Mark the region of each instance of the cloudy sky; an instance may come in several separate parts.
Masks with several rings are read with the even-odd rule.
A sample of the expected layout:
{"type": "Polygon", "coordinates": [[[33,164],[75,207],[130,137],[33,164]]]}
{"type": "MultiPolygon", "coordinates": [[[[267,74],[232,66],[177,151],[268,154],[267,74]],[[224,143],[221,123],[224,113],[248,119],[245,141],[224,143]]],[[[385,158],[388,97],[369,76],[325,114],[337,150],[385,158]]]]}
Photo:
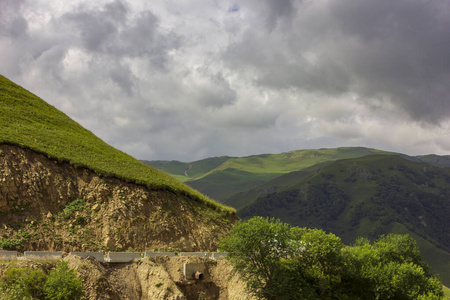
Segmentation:
{"type": "Polygon", "coordinates": [[[65,113],[111,145],[140,159],[163,159],[189,161],[220,155],[242,156],[265,153],[278,153],[290,150],[347,146],[364,146],[416,155],[429,153],[450,154],[450,0],[194,0],[69,0],[59,1],[37,0],[0,0],[0,73],[36,94],[65,113]]]}

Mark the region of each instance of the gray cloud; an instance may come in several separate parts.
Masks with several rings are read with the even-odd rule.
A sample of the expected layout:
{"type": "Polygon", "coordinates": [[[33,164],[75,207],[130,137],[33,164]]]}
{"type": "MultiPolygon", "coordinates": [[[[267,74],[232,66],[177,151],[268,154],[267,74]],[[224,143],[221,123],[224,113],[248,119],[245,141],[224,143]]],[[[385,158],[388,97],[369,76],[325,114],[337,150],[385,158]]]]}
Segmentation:
{"type": "Polygon", "coordinates": [[[26,33],[28,28],[26,20],[22,17],[21,13],[21,8],[25,0],[5,0],[2,5],[2,9],[0,11],[0,36],[12,37],[17,38],[23,37],[26,33]]]}
{"type": "Polygon", "coordinates": [[[446,119],[450,111],[450,51],[450,21],[448,17],[450,12],[450,6],[447,2],[403,1],[381,1],[375,2],[342,1],[333,4],[332,15],[343,33],[347,35],[349,39],[356,39],[357,48],[349,49],[348,56],[345,60],[362,82],[360,86],[362,92],[370,96],[385,93],[395,103],[404,109],[415,119],[434,123],[446,119]]]}
{"type": "Polygon", "coordinates": [[[234,68],[245,69],[248,65],[257,70],[257,84],[274,88],[284,88],[295,87],[305,91],[337,95],[347,92],[354,92],[364,95],[368,98],[389,98],[396,106],[407,111],[412,119],[435,123],[446,119],[450,111],[450,67],[450,10],[448,2],[402,1],[370,1],[340,0],[331,2],[327,7],[320,7],[323,3],[311,2],[296,6],[296,11],[291,5],[289,16],[281,16],[293,20],[277,28],[278,32],[263,34],[261,28],[248,26],[244,32],[241,40],[229,46],[226,57],[234,68]]]}
{"type": "Polygon", "coordinates": [[[450,154],[450,145],[445,138],[450,132],[450,4],[444,1],[401,0],[397,1],[377,0],[364,1],[352,0],[318,1],[283,0],[248,0],[217,2],[204,0],[182,3],[178,1],[104,0],[96,2],[84,0],[69,0],[62,2],[5,0],[0,3],[0,69],[3,74],[50,102],[112,145],[139,158],[192,160],[217,155],[242,155],[287,151],[293,149],[360,145],[414,154],[430,152],[450,154]]]}

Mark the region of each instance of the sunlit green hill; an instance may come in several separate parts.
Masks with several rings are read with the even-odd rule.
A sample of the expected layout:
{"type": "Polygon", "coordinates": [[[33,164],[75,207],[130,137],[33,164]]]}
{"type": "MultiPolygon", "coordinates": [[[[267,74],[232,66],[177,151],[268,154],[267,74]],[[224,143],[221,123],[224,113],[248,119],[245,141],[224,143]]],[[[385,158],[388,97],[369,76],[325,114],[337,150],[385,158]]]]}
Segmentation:
{"type": "MultiPolygon", "coordinates": [[[[342,147],[344,148],[309,150],[299,150],[278,154],[270,154],[256,155],[245,157],[222,157],[212,158],[186,163],[175,161],[143,161],[148,165],[168,173],[212,198],[221,202],[228,203],[226,200],[238,193],[247,191],[279,176],[295,171],[301,170],[323,162],[332,161],[339,159],[358,157],[372,154],[389,153],[384,151],[360,147],[342,147]]],[[[234,203],[232,200],[229,205],[236,207],[240,207],[243,203],[234,203]]]]}
{"type": "Polygon", "coordinates": [[[212,170],[218,167],[231,158],[232,157],[225,156],[221,157],[217,157],[209,158],[197,161],[191,163],[187,163],[178,161],[150,161],[142,160],[145,164],[169,174],[183,182],[195,179],[203,176],[212,170]]]}
{"type": "Polygon", "coordinates": [[[12,144],[37,151],[60,161],[64,161],[76,166],[86,167],[104,176],[110,176],[145,185],[152,189],[162,189],[184,195],[195,201],[199,201],[219,211],[230,212],[234,210],[213,201],[199,192],[164,173],[148,166],[132,157],[110,146],[57,109],[23,88],[0,75],[0,143],[12,144]]]}

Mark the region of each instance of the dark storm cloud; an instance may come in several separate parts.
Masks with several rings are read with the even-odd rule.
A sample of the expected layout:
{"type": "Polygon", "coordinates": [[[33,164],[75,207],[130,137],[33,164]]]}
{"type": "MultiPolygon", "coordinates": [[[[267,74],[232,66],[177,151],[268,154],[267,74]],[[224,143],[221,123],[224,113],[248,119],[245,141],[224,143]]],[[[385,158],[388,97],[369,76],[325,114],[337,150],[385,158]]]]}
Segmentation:
{"type": "Polygon", "coordinates": [[[273,25],[277,19],[279,24],[274,34],[271,27],[268,33],[261,33],[264,29],[260,27],[248,26],[239,42],[228,46],[226,57],[233,67],[244,69],[248,65],[257,70],[257,84],[275,88],[284,88],[295,87],[305,91],[338,96],[347,92],[355,92],[370,98],[386,98],[416,120],[437,123],[446,119],[450,112],[450,1],[423,1],[419,0],[379,1],[336,0],[325,3],[315,2],[298,2],[295,6],[290,2],[273,4],[273,13],[265,18],[273,25]]]}
{"type": "Polygon", "coordinates": [[[103,54],[118,57],[146,57],[152,60],[153,64],[160,67],[164,66],[166,59],[166,54],[168,49],[177,47],[178,43],[177,37],[172,34],[165,36],[160,35],[158,31],[159,21],[157,17],[150,11],[141,11],[137,17],[131,17],[128,8],[120,1],[116,0],[115,2],[107,4],[102,8],[98,9],[90,9],[83,7],[78,8],[76,11],[65,14],[60,21],[76,31],[75,36],[76,40],[82,43],[83,47],[89,52],[103,54]]]}
{"type": "Polygon", "coordinates": [[[372,96],[382,93],[408,112],[413,118],[430,122],[438,122],[448,117],[450,110],[450,1],[413,1],[409,0],[395,1],[361,1],[348,0],[333,2],[331,6],[331,14],[342,33],[348,40],[355,39],[356,46],[346,55],[342,55],[355,76],[361,81],[360,91],[372,96]]]}

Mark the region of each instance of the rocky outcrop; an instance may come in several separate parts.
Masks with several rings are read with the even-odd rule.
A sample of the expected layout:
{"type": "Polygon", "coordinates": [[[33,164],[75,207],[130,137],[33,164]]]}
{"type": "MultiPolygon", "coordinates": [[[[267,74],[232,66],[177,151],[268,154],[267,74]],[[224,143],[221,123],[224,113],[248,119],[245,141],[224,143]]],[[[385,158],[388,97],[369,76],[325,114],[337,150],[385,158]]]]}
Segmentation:
{"type": "Polygon", "coordinates": [[[219,237],[227,233],[237,217],[233,214],[215,211],[192,199],[163,190],[151,190],[145,186],[127,182],[116,178],[105,178],[88,169],[76,167],[69,164],[51,159],[42,154],[12,145],[1,144],[0,152],[0,236],[3,248],[15,248],[19,250],[46,250],[71,251],[114,250],[152,250],[156,248],[174,248],[184,251],[211,251],[216,249],[219,237]]]}

